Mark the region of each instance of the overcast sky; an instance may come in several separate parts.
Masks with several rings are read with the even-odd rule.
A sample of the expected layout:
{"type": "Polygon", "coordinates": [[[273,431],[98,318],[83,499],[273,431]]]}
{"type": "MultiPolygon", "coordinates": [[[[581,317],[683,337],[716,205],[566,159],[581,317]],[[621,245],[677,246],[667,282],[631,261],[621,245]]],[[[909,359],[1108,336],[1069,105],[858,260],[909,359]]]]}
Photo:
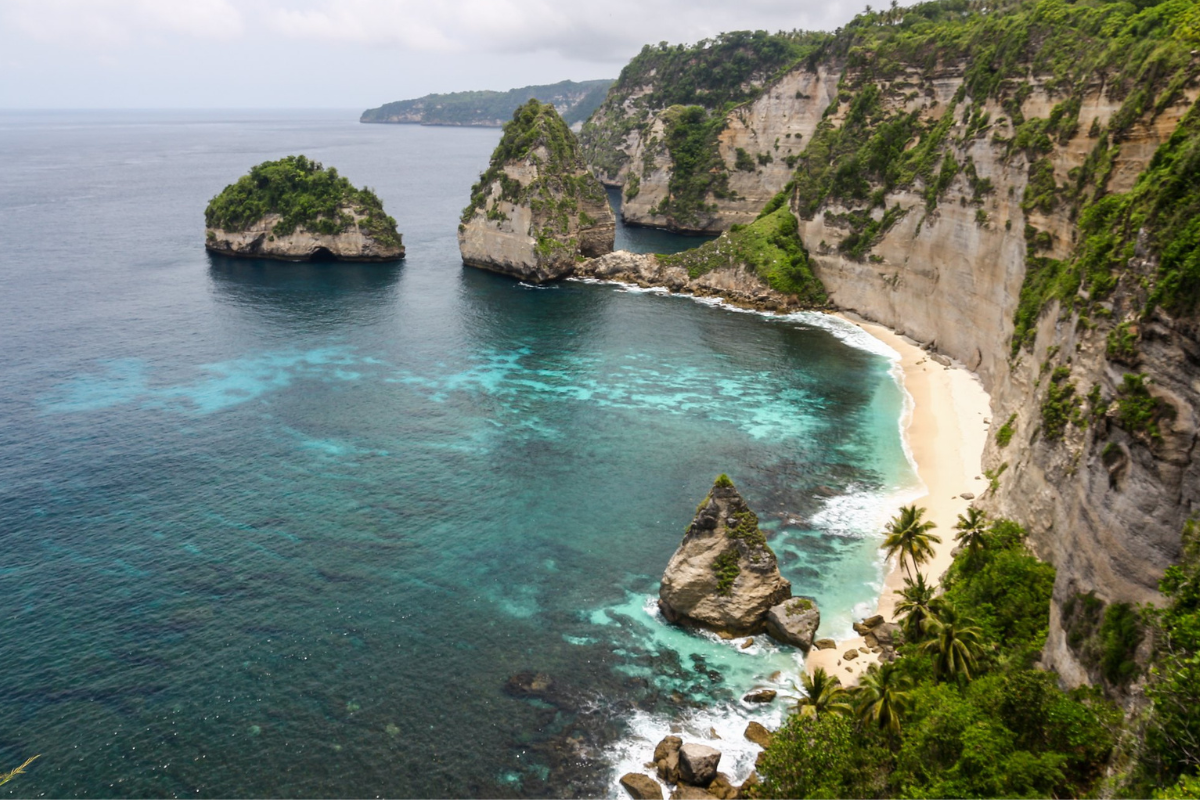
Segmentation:
{"type": "Polygon", "coordinates": [[[857,0],[442,0],[0,0],[0,108],[238,108],[297,107],[364,108],[428,93],[473,89],[507,89],[529,84],[611,77],[647,42],[691,42],[731,29],[834,29],[863,8],[857,0]]]}

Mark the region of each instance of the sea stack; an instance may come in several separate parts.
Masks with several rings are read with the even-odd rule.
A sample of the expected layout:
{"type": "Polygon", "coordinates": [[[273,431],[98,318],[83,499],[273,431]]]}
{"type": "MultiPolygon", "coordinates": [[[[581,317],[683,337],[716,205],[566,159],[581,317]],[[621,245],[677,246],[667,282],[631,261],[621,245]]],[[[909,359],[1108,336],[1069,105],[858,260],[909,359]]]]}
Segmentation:
{"type": "Polygon", "coordinates": [[[357,189],[333,168],[328,169],[300,154],[259,164],[212,199],[205,212],[207,250],[221,255],[302,261],[323,260],[378,262],[403,259],[405,250],[394,219],[385,213],[381,202],[371,189],[357,189]]]}
{"type": "Polygon", "coordinates": [[[758,525],[758,520],[727,475],[717,477],[711,491],[701,504],[679,547],[668,564],[661,583],[659,606],[668,621],[689,624],[732,635],[756,634],[764,630],[768,613],[772,607],[791,597],[791,585],[780,574],[775,556],[758,525]]]}
{"type": "Polygon", "coordinates": [[[516,110],[492,156],[489,167],[472,189],[471,201],[463,213],[457,234],[463,264],[509,275],[537,284],[570,275],[578,259],[600,256],[612,251],[616,224],[603,187],[585,166],[576,138],[552,106],[533,99],[516,110]]]}

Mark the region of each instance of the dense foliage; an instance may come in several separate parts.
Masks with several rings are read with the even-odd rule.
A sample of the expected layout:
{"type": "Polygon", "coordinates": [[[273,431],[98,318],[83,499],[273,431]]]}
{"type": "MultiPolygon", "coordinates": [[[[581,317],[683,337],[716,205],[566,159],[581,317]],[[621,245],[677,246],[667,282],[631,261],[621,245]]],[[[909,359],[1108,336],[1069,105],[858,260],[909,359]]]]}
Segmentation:
{"type": "Polygon", "coordinates": [[[1167,569],[1159,588],[1169,602],[1164,608],[1146,608],[1155,643],[1146,694],[1151,704],[1138,777],[1131,789],[1144,795],[1148,788],[1176,786],[1158,795],[1164,797],[1200,797],[1200,526],[1193,520],[1187,524],[1183,534],[1183,553],[1181,561],[1167,569]]]}
{"type": "Polygon", "coordinates": [[[503,92],[495,91],[468,91],[443,94],[432,94],[414,99],[394,102],[363,112],[361,122],[388,122],[391,117],[411,118],[415,122],[428,125],[495,125],[510,118],[516,109],[532,99],[564,108],[563,119],[569,125],[586,120],[602,103],[613,80],[595,80],[583,82],[565,81],[550,85],[527,86],[503,92]]]}
{"type": "Polygon", "coordinates": [[[737,226],[717,239],[694,249],[671,255],[659,255],[659,260],[665,264],[683,266],[693,278],[716,269],[744,266],[752,270],[774,290],[796,295],[802,303],[811,306],[825,305],[827,297],[822,286],[810,269],[807,253],[799,237],[797,221],[786,207],[778,207],[744,228],[737,226]]]}
{"type": "Polygon", "coordinates": [[[369,188],[357,189],[333,168],[328,169],[301,154],[259,164],[212,199],[205,210],[206,227],[233,231],[245,230],[268,214],[279,214],[281,218],[272,228],[272,235],[285,236],[300,228],[316,233],[331,235],[343,232],[355,224],[355,214],[359,217],[357,225],[382,244],[397,245],[401,243],[395,220],[386,214],[378,197],[369,188]]]}
{"type": "Polygon", "coordinates": [[[898,661],[867,673],[860,688],[849,692],[854,717],[835,710],[794,716],[777,732],[759,764],[762,783],[754,790],[759,797],[1016,797],[1083,796],[1096,788],[1115,742],[1121,712],[1091,691],[1064,692],[1058,689],[1055,676],[1032,667],[1047,635],[1054,570],[1026,551],[1022,527],[1002,519],[988,525],[977,549],[960,552],[944,581],[945,593],[928,603],[930,617],[924,625],[907,626],[909,638],[898,661]],[[892,721],[870,713],[885,695],[896,715],[892,721]],[[946,653],[956,646],[960,666],[947,668],[946,653]]]}

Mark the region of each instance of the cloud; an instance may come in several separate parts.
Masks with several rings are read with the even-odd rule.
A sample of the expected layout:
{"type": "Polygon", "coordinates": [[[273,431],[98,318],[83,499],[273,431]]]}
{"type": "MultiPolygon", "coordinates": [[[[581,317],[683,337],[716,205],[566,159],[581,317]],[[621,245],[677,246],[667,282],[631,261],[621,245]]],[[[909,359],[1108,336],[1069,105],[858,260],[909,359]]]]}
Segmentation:
{"type": "Polygon", "coordinates": [[[38,42],[102,48],[123,47],[151,35],[174,34],[203,39],[232,39],[241,36],[245,29],[243,15],[230,0],[6,0],[0,10],[0,20],[4,25],[38,42]]]}
{"type": "Polygon", "coordinates": [[[396,46],[430,52],[497,53],[512,54],[554,52],[566,58],[606,62],[622,62],[649,41],[692,42],[731,29],[828,29],[846,20],[854,13],[849,3],[840,0],[824,3],[798,3],[793,0],[743,0],[735,4],[725,0],[612,0],[602,3],[561,0],[452,0],[436,3],[393,0],[275,0],[266,15],[267,22],[279,33],[296,39],[383,47],[396,46]]]}

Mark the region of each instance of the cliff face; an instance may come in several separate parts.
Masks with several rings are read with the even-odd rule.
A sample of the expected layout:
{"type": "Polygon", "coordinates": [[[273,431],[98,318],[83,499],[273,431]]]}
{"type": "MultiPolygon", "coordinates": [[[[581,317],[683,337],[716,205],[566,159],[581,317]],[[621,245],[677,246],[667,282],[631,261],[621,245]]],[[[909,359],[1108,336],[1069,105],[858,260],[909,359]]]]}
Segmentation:
{"type": "Polygon", "coordinates": [[[395,242],[378,240],[359,224],[365,219],[348,206],[340,210],[354,221],[343,231],[331,234],[311,231],[299,226],[287,234],[277,234],[273,232],[282,219],[280,214],[268,214],[243,230],[227,231],[220,228],[208,228],[206,234],[206,249],[219,255],[301,261],[330,259],[342,261],[373,262],[391,261],[404,258],[405,250],[398,237],[395,242]]]}
{"type": "MultiPolygon", "coordinates": [[[[983,464],[995,480],[980,504],[1027,526],[1035,552],[1058,568],[1051,627],[1042,661],[1071,685],[1099,679],[1096,667],[1069,646],[1065,610],[1081,592],[1107,603],[1155,601],[1162,570],[1178,558],[1182,524],[1200,505],[1200,470],[1195,451],[1200,357],[1196,280],[1182,265],[1197,246],[1169,214],[1200,182],[1200,109],[1200,55],[1159,8],[1130,19],[1109,6],[1097,11],[1044,0],[988,15],[942,13],[934,4],[861,16],[815,57],[766,85],[760,96],[725,114],[715,141],[728,181],[704,196],[699,228],[716,231],[744,223],[773,194],[784,189],[812,270],[834,304],[925,342],[976,371],[992,396],[994,433],[983,464]],[[1145,177],[1164,162],[1165,144],[1183,124],[1195,128],[1175,144],[1174,189],[1162,189],[1145,177]],[[1091,14],[1108,15],[1105,29],[1091,14]]],[[[663,210],[678,177],[667,141],[670,134],[669,108],[632,127],[623,142],[630,156],[619,172],[596,170],[625,185],[627,220],[674,226],[663,210]]]]}
{"type": "Polygon", "coordinates": [[[405,252],[395,220],[384,212],[381,201],[370,189],[357,189],[334,170],[302,156],[289,156],[276,161],[259,164],[212,199],[206,209],[206,250],[222,255],[297,260],[389,261],[404,258],[405,252]]]}
{"type": "Polygon", "coordinates": [[[616,222],[603,189],[584,164],[574,137],[553,107],[534,100],[518,109],[509,123],[486,171],[472,190],[471,204],[464,210],[458,236],[462,262],[537,283],[569,275],[579,258],[600,256],[612,250],[616,222]]]}
{"type": "Polygon", "coordinates": [[[714,141],[712,167],[723,174],[728,190],[704,196],[704,208],[698,209],[694,219],[680,220],[677,215],[658,210],[671,202],[671,180],[675,172],[674,160],[666,141],[671,108],[654,115],[647,125],[630,133],[624,147],[629,159],[617,176],[627,191],[621,214],[625,223],[702,233],[720,233],[732,225],[752,222],[763,207],[791,178],[795,158],[801,153],[836,93],[841,72],[836,63],[819,65],[815,71],[804,68],[790,71],[763,89],[759,98],[734,109],[723,120],[714,141]],[[631,197],[630,187],[638,187],[631,197]]]}

